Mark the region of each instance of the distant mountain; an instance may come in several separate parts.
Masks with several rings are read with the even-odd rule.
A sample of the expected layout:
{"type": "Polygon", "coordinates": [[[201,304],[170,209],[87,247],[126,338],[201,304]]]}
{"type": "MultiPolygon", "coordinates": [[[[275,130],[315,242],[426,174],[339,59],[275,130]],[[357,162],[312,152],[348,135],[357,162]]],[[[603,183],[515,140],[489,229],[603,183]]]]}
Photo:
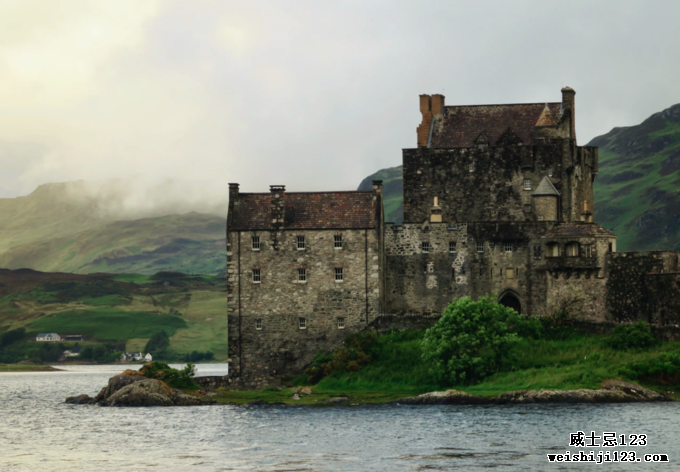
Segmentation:
{"type": "MultiPolygon", "coordinates": [[[[600,173],[595,181],[595,221],[618,235],[617,248],[622,251],[665,249],[680,250],[680,103],[651,116],[639,125],[614,129],[607,134],[594,138],[588,145],[599,146],[600,173]]],[[[359,190],[370,190],[372,180],[383,180],[386,221],[403,222],[403,193],[402,166],[381,170],[365,178],[359,186],[359,190]]]]}
{"type": "Polygon", "coordinates": [[[358,187],[358,191],[368,191],[372,190],[372,180],[383,180],[383,202],[385,217],[385,221],[400,224],[403,222],[403,189],[402,166],[383,169],[365,178],[358,187]]]}
{"type": "Polygon", "coordinates": [[[79,191],[82,181],[43,185],[28,196],[9,199],[0,199],[0,267],[9,269],[28,268],[44,271],[87,273],[99,272],[152,274],[161,271],[176,271],[214,275],[224,275],[226,268],[225,237],[225,217],[194,212],[140,218],[118,219],[126,214],[119,212],[103,211],[107,196],[93,196],[79,191]]]}
{"type": "Polygon", "coordinates": [[[594,138],[588,145],[599,146],[600,171],[595,183],[595,219],[603,226],[618,234],[618,250],[640,250],[665,249],[680,250],[680,103],[650,117],[637,126],[615,128],[605,135],[594,138]]]}

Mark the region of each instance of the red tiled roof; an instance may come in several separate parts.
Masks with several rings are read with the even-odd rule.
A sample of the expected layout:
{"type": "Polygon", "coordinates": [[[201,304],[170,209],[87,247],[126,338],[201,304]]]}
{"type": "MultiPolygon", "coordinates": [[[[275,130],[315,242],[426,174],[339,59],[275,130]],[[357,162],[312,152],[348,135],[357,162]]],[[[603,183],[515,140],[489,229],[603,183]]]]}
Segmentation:
{"type": "MultiPolygon", "coordinates": [[[[373,192],[355,191],[353,192],[284,193],[285,217],[284,229],[357,229],[374,228],[376,221],[376,202],[373,198],[373,192]]],[[[238,197],[238,203],[234,205],[234,213],[231,226],[227,229],[237,231],[268,229],[271,220],[270,193],[240,193],[238,197]]]]}
{"type": "MultiPolygon", "coordinates": [[[[546,103],[536,103],[534,104],[479,105],[471,106],[446,106],[442,116],[435,117],[430,148],[456,148],[473,146],[480,135],[484,134],[489,141],[491,145],[495,145],[501,136],[509,129],[518,137],[524,145],[532,145],[536,134],[536,125],[541,117],[544,124],[548,117],[542,116],[546,103]]],[[[559,123],[561,103],[547,103],[553,124],[559,123]]]]}
{"type": "Polygon", "coordinates": [[[546,234],[547,238],[574,237],[591,237],[595,236],[606,237],[616,237],[616,235],[610,231],[594,223],[563,223],[557,225],[550,231],[546,234]]]}

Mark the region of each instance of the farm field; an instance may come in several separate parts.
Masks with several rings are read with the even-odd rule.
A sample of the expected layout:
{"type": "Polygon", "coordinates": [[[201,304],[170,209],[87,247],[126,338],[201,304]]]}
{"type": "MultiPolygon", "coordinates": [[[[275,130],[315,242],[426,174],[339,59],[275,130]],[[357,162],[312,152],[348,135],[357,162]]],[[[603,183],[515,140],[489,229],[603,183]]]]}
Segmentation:
{"type": "Polygon", "coordinates": [[[168,353],[179,356],[196,351],[214,353],[214,361],[227,361],[227,326],[225,280],[219,277],[189,275],[173,272],[161,272],[154,275],[120,274],[100,274],[84,275],[76,274],[44,273],[25,269],[14,271],[2,269],[0,273],[0,333],[22,328],[26,331],[25,340],[12,347],[29,353],[39,348],[32,340],[38,332],[55,332],[61,334],[82,334],[88,342],[103,343],[124,343],[127,352],[142,350],[155,331],[164,330],[169,337],[168,353]]]}

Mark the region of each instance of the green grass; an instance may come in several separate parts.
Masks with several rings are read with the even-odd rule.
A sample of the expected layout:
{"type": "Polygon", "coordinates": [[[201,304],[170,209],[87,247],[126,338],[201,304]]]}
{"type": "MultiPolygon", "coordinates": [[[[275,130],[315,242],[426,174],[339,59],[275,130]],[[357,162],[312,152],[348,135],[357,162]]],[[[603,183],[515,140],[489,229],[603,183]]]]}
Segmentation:
{"type": "Polygon", "coordinates": [[[28,365],[6,364],[0,364],[0,372],[36,372],[53,371],[57,371],[60,369],[56,369],[50,366],[42,365],[28,365]]]}
{"type": "Polygon", "coordinates": [[[185,320],[179,317],[166,314],[155,314],[143,311],[129,311],[109,307],[84,310],[70,310],[49,315],[33,321],[28,328],[32,332],[78,333],[101,341],[110,340],[123,340],[135,338],[149,338],[156,330],[163,329],[171,336],[175,334],[178,329],[187,328],[185,320]]]}
{"type": "MultiPolygon", "coordinates": [[[[652,360],[665,353],[680,353],[680,342],[667,342],[646,350],[617,351],[606,347],[604,337],[577,333],[565,340],[523,339],[513,348],[512,353],[498,372],[475,385],[435,385],[430,379],[428,368],[421,359],[420,341],[424,332],[389,333],[378,338],[378,344],[372,350],[373,360],[356,373],[336,372],[320,381],[315,388],[330,395],[348,394],[358,396],[373,392],[388,396],[408,396],[431,391],[452,388],[483,396],[492,396],[511,391],[529,389],[571,390],[576,389],[598,389],[604,380],[616,378],[638,382],[647,387],[662,392],[674,390],[675,386],[639,381],[622,376],[621,369],[627,364],[641,363],[652,360]]],[[[260,399],[256,392],[246,398],[260,399]]]]}

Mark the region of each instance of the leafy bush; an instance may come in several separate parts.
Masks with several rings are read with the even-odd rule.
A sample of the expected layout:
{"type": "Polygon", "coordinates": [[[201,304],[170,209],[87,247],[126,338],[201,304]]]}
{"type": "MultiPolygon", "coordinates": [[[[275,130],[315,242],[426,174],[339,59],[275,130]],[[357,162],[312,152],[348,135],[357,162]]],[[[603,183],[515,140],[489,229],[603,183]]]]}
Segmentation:
{"type": "Polygon", "coordinates": [[[628,363],[619,369],[619,374],[632,380],[646,380],[668,385],[680,385],[680,355],[677,353],[669,353],[667,354],[662,354],[651,360],[644,362],[628,363]]]}
{"type": "Polygon", "coordinates": [[[172,368],[167,364],[158,361],[154,361],[144,365],[140,371],[145,377],[161,380],[174,388],[183,389],[195,389],[199,388],[192,378],[195,374],[195,365],[189,362],[184,369],[179,370],[172,368]]]}
{"type": "Polygon", "coordinates": [[[437,324],[427,330],[422,343],[424,361],[429,363],[432,375],[441,384],[455,384],[468,383],[482,379],[497,370],[501,365],[502,358],[508,354],[511,347],[519,338],[510,324],[515,323],[515,327],[521,325],[528,330],[534,321],[525,325],[515,316],[516,312],[512,309],[496,303],[490,295],[474,301],[469,297],[464,297],[454,301],[448,306],[437,324]]]}
{"type": "Polygon", "coordinates": [[[620,325],[614,328],[610,336],[605,340],[605,344],[610,347],[617,350],[638,349],[645,349],[655,346],[658,342],[653,335],[651,329],[647,323],[640,321],[635,323],[620,325]]]}
{"type": "Polygon", "coordinates": [[[343,347],[339,348],[333,353],[324,353],[321,351],[317,352],[309,368],[305,370],[306,379],[300,378],[296,379],[296,383],[299,381],[315,384],[325,377],[335,372],[356,372],[363,366],[369,363],[371,359],[371,350],[375,345],[377,341],[377,335],[373,332],[362,332],[348,336],[343,343],[343,347]]]}

